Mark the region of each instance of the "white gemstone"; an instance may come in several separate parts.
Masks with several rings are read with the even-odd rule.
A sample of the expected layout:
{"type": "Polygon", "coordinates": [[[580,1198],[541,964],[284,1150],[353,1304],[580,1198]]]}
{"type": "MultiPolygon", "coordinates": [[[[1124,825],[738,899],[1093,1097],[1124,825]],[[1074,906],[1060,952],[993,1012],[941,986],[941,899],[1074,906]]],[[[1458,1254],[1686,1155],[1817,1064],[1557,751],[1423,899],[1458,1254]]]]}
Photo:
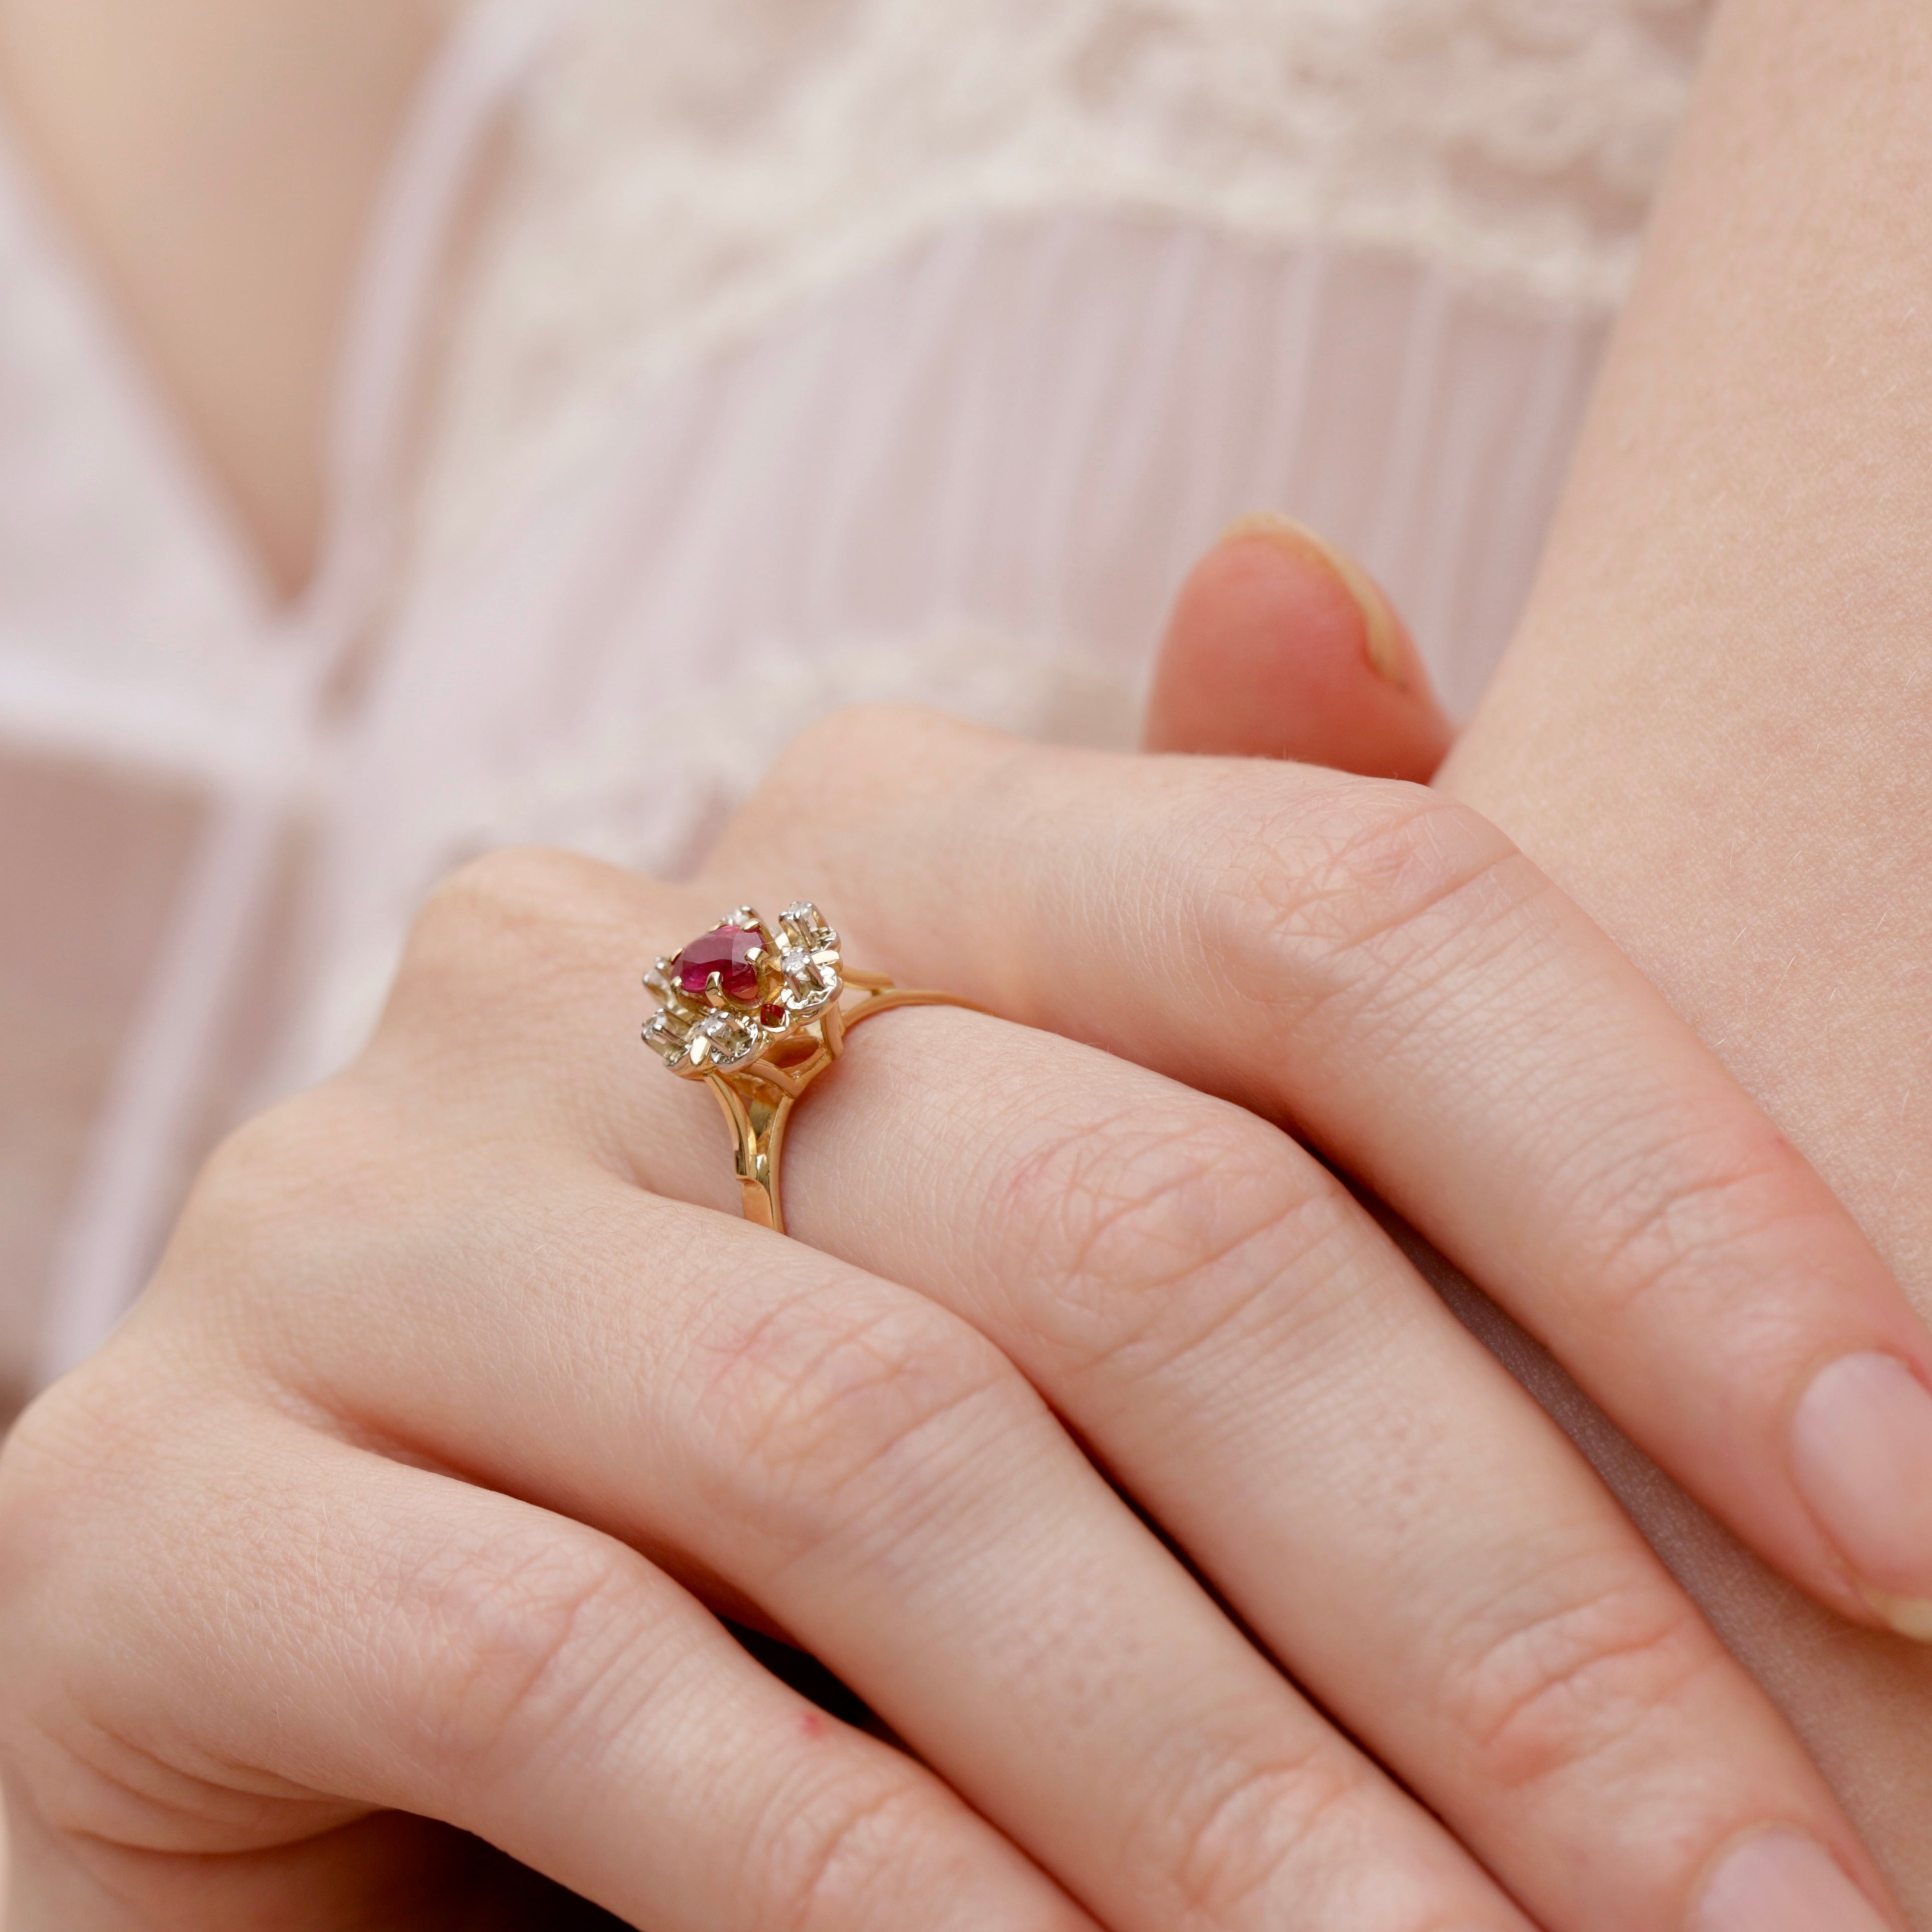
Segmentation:
{"type": "Polygon", "coordinates": [[[648,1022],[643,1030],[645,1043],[658,1054],[669,1065],[675,1065],[685,1057],[685,1042],[664,1016],[660,1014],[648,1022]]]}
{"type": "Polygon", "coordinates": [[[697,1030],[704,1035],[708,1042],[710,1056],[714,1064],[728,1068],[752,1058],[762,1046],[762,1035],[756,1028],[724,1015],[714,1013],[700,1022],[697,1030]]]}

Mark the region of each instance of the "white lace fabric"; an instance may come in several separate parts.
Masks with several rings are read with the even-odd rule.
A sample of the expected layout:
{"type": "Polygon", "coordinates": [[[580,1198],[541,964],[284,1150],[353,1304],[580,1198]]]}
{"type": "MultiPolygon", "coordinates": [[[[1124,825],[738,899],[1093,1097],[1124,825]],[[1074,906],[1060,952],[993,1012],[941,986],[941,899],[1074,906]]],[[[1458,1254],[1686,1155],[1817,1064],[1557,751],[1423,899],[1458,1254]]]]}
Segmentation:
{"type": "Polygon", "coordinates": [[[518,121],[509,187],[470,296],[428,503],[432,556],[472,538],[512,476],[594,438],[598,410],[629,381],[744,336],[868,266],[959,219],[1098,208],[1158,215],[1267,243],[1324,239],[1438,268],[1490,302],[1536,314],[1601,318],[1626,287],[1643,218],[1688,89],[1707,10],[1703,0],[582,0],[518,121]]]}

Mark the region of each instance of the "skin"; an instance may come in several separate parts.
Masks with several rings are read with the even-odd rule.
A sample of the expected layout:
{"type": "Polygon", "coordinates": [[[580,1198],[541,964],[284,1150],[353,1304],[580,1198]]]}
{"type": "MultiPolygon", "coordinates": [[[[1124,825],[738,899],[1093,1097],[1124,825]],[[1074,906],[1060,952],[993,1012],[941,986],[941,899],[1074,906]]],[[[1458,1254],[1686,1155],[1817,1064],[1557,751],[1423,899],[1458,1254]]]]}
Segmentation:
{"type": "Polygon", "coordinates": [[[273,587],[292,593],[314,566],[325,498],[326,426],[338,345],[367,220],[405,107],[445,22],[437,0],[0,0],[0,94],[43,188],[56,199],[152,374],[171,400],[273,587]]]}
{"type": "MultiPolygon", "coordinates": [[[[358,1878],[358,1882],[376,1882],[366,1874],[375,1874],[384,1882],[395,1882],[392,1878],[383,1878],[382,1874],[396,1870],[407,1870],[413,1874],[418,1874],[426,1868],[457,1868],[462,1864],[462,1852],[453,1850],[444,1839],[437,1839],[433,1845],[425,1845],[421,1839],[416,1839],[404,1844],[401,1856],[396,1855],[396,1840],[394,1826],[386,1820],[376,1820],[371,1824],[344,1824],[344,1844],[353,1844],[353,1856],[335,1865],[334,1869],[340,1874],[362,1874],[362,1878],[358,1878]],[[444,1861],[441,1865],[436,1864],[436,1861],[444,1861]]],[[[1781,1805],[1793,1802],[1797,1806],[1797,1812],[1787,1812],[1787,1816],[1797,1816],[1800,1811],[1806,1824],[1814,1824],[1822,1835],[1832,1841],[1839,1852],[1839,1856],[1854,1868],[1857,1868],[1857,1852],[1844,1844],[1839,1828],[1817,1812],[1814,1812],[1810,1807],[1816,1807],[1816,1792],[1808,1796],[1802,1786],[1802,1779],[1798,1779],[1798,1784],[1794,1784],[1791,1790],[1791,1797],[1778,1797],[1778,1802],[1781,1805]]],[[[321,1868],[315,1857],[298,1857],[294,1862],[294,1866],[299,1866],[299,1870],[292,1879],[289,1870],[283,1870],[278,1874],[273,1870],[268,1870],[268,1867],[274,1864],[274,1861],[266,1861],[266,1864],[255,1864],[255,1868],[243,1874],[238,1881],[244,1884],[264,1884],[272,1888],[262,1894],[262,1898],[273,1898],[272,1888],[277,1885],[298,1884],[306,1888],[314,1884],[316,1874],[321,1868]]],[[[1677,1868],[1673,1870],[1666,1870],[1660,1876],[1666,1890],[1675,1887],[1675,1896],[1666,1909],[1672,1909],[1679,1916],[1683,1910],[1683,1904],[1696,1882],[1696,1879],[1708,1861],[1700,1861],[1694,1857],[1688,1857],[1688,1852],[1680,1852],[1677,1856],[1677,1868]]],[[[141,1376],[135,1376],[129,1383],[108,1383],[105,1394],[97,1391],[97,1399],[104,1399],[112,1407],[124,1396],[130,1399],[130,1406],[125,1412],[134,1427],[129,1430],[134,1442],[144,1442],[139,1431],[139,1402],[134,1402],[134,1396],[139,1388],[146,1385],[141,1376]]],[[[1778,1534],[1768,1534],[1763,1526],[1755,1520],[1750,1520],[1750,1510],[1748,1506],[1744,1514],[1749,1526],[1756,1532],[1760,1542],[1770,1542],[1789,1567],[1797,1567],[1799,1571],[1808,1568],[1802,1552],[1796,1550],[1780,1550],[1778,1534]]],[[[1832,1587],[1837,1586],[1840,1600],[1844,1600],[1844,1579],[1836,1579],[1827,1574],[1829,1567],[1824,1559],[1816,1557],[1816,1551],[1812,1559],[1812,1567],[1819,1572],[1806,1577],[1815,1588],[1820,1588],[1824,1594],[1832,1594],[1832,1587]]],[[[33,1857],[28,1863],[33,1867],[33,1882],[36,1884],[58,1884],[58,1880],[47,1880],[48,1872],[60,1872],[62,1861],[57,1857],[50,1862],[40,1856],[41,1852],[47,1850],[44,1845],[40,1845],[33,1850],[33,1857]]],[[[184,1872],[194,1872],[194,1876],[188,1882],[195,1886],[204,1886],[210,1882],[228,1882],[228,1880],[210,1880],[206,1868],[191,1860],[188,1865],[175,1864],[171,1868],[177,1874],[184,1872]]],[[[1238,1088],[1238,1080],[1225,1080],[1214,1072],[1214,1064],[1210,1056],[1210,1070],[1206,1072],[1192,1072],[1190,1076],[1205,1086],[1214,1086],[1216,1084],[1223,1084],[1232,1088],[1238,1088]]],[[[1434,1230],[1438,1233],[1438,1238],[1443,1238],[1446,1234],[1445,1245],[1456,1249],[1456,1228],[1452,1217],[1442,1220],[1434,1230]]],[[[277,1466],[274,1452],[274,1444],[269,1442],[261,1442],[257,1446],[261,1450],[261,1468],[272,1470],[277,1466]]],[[[824,1244],[835,1252],[838,1245],[838,1232],[835,1227],[826,1227],[820,1237],[824,1244]]],[[[402,1517],[412,1520],[417,1512],[417,1503],[422,1501],[422,1497],[406,1497],[402,1504],[402,1517]]],[[[493,1538],[502,1533],[504,1537],[511,1533],[506,1525],[501,1522],[494,1522],[485,1528],[479,1524],[479,1534],[485,1534],[493,1538]]],[[[1775,1766],[1781,1766],[1785,1774],[1797,1779],[1799,1773],[1789,1765],[1781,1752],[1774,1749],[1772,1754],[1775,1766]]],[[[1658,1900],[1651,1898],[1645,1898],[1639,1901],[1630,1901],[1630,1909],[1636,1909],[1638,1904],[1648,1913],[1657,1908],[1658,1900]]],[[[1712,1681],[1723,1681],[1725,1668],[1720,1660],[1716,1660],[1703,1669],[1716,1674],[1712,1681]]],[[[371,1514],[368,1516],[371,1522],[382,1522],[379,1497],[371,1497],[371,1514]]],[[[1916,1345],[1903,1337],[1903,1333],[1895,1333],[1888,1340],[1897,1348],[1907,1348],[1916,1345]]],[[[1724,1728],[1720,1724],[1720,1737],[1717,1738],[1720,1748],[1724,1743],[1743,1743],[1744,1731],[1740,1731],[1732,1738],[1727,1738],[1724,1733],[1724,1728]]],[[[134,1856],[133,1866],[139,1866],[144,1875],[138,1880],[142,1884],[148,1881],[148,1873],[154,1870],[143,1863],[138,1854],[134,1856]]],[[[891,956],[891,942],[882,931],[879,934],[879,941],[881,944],[881,951],[878,956],[891,956]]],[[[1376,1150],[1371,1146],[1363,1146],[1354,1150],[1367,1156],[1370,1172],[1376,1156],[1376,1150]]],[[[1712,1824],[1710,1819],[1697,1816],[1693,1820],[1693,1829],[1710,1829],[1712,1824]]],[[[1604,1868],[1616,1874],[1621,1870],[1621,1864],[1614,1858],[1604,1858],[1604,1868]]],[[[881,1030],[884,1024],[890,1024],[901,1030],[912,1024],[912,1016],[904,1016],[904,1020],[900,1020],[897,1022],[882,1022],[881,1030]]],[[[1524,1891],[1534,1896],[1534,1880],[1518,1880],[1524,1891]]],[[[1462,1230],[1462,1244],[1466,1247],[1474,1232],[1474,1229],[1466,1226],[1462,1230]]],[[[281,1503],[289,1503],[294,1501],[294,1497],[278,1492],[272,1492],[281,1503]]],[[[385,1468],[410,1468],[407,1462],[387,1462],[385,1460],[385,1468]]],[[[520,1808],[518,1812],[518,1828],[521,1828],[529,1814],[520,1808]]],[[[1306,1874],[1296,1874],[1302,1881],[1302,1889],[1296,1893],[1299,1898],[1306,1894],[1306,1874]]],[[[302,1803],[310,1801],[315,1796],[312,1790],[298,1800],[298,1809],[302,1803]]],[[[1480,1826],[1464,1826],[1466,1828],[1480,1838],[1480,1826]]],[[[174,1355],[174,1346],[171,1342],[162,1349],[162,1354],[174,1355]]],[[[704,1585],[704,1577],[694,1571],[689,1580],[704,1585]]],[[[1355,1916],[1348,1920],[1352,1925],[1356,1922],[1364,1922],[1357,1912],[1355,1916]]],[[[1402,1150],[1400,1154],[1391,1156],[1391,1160],[1402,1160],[1408,1150],[1402,1150]]],[[[317,1894],[305,1889],[302,1897],[314,1900],[317,1894]]],[[[1751,1724],[1765,1724],[1761,1711],[1751,1724]]],[[[305,1438],[305,1449],[313,1454],[313,1442],[305,1438]]],[[[541,1828],[541,1820],[536,1824],[531,1824],[529,1828],[538,1832],[541,1828]]],[[[113,1874],[108,1874],[108,1881],[112,1884],[118,1884],[118,1878],[113,1874]]],[[[818,854],[819,860],[835,858],[835,854],[818,854]]],[[[1843,1241],[1845,1238],[1844,1228],[1839,1228],[1839,1234],[1835,1238],[1843,1241]]],[[[1862,1275],[1866,1264],[1861,1262],[1855,1272],[1862,1275]]],[[[1758,1745],[1764,1742],[1764,1738],[1761,1736],[1751,1739],[1758,1745]]],[[[987,1850],[987,1857],[995,1859],[995,1852],[990,1847],[987,1850]]],[[[1646,1874],[1646,1877],[1652,1882],[1658,1882],[1658,1874],[1646,1874]]],[[[710,908],[705,914],[705,920],[715,914],[715,908],[710,908]]],[[[1507,1401],[1507,1397],[1500,1391],[1497,1394],[1497,1401],[1507,1401]]],[[[1774,1505],[1770,1510],[1770,1516],[1775,1516],[1778,1514],[1774,1498],[1774,1505]]],[[[673,933],[668,938],[673,944],[680,933],[673,933]]],[[[286,1798],[286,1794],[280,1791],[274,1795],[275,1798],[286,1798]]],[[[223,1446],[227,1453],[232,1453],[232,1442],[223,1446]]],[[[1399,1752],[1395,1747],[1384,1747],[1398,1756],[1399,1752]]],[[[362,1465],[357,1465],[361,1474],[369,1474],[362,1465]]],[[[20,1468],[20,1460],[16,1456],[14,1463],[14,1468],[20,1468]]],[[[45,1430],[48,1426],[43,1415],[43,1420],[39,1426],[45,1430]]],[[[340,1490],[329,1490],[332,1496],[340,1496],[340,1490]]],[[[909,957],[916,949],[908,947],[905,956],[909,957]]],[[[171,1878],[170,1884],[178,1884],[178,1878],[171,1878]]],[[[1792,1530],[1787,1530],[1787,1536],[1798,1533],[1792,1530]]],[[[534,1858],[531,1862],[543,1862],[543,1858],[534,1858]]],[[[963,1778],[964,1784],[970,1784],[970,1778],[963,1778]]],[[[1824,1217],[1829,1220],[1829,1211],[1824,1211],[1824,1217]]],[[[58,1442],[58,1430],[54,1430],[54,1434],[58,1442]]],[[[184,388],[191,388],[191,386],[183,383],[184,388]]],[[[1422,1215],[1422,1219],[1428,1222],[1428,1215],[1422,1215]]],[[[248,1858],[244,1858],[241,1864],[248,1864],[248,1858]]],[[[569,1872],[572,1878],[576,1878],[576,1872],[569,1872]]],[[[1698,1681],[1702,1681],[1702,1670],[1698,1675],[1698,1681]]],[[[587,1886],[586,1889],[595,1889],[595,1886],[587,1886]]],[[[1744,1488],[1750,1488],[1750,1484],[1744,1484],[1744,1488]]],[[[197,1393],[205,1393],[205,1389],[197,1389],[197,1393]]],[[[1743,1712],[1744,1706],[1738,1706],[1738,1712],[1743,1712]]],[[[674,1195],[676,1190],[673,1186],[670,1190],[674,1195]]],[[[435,1807],[417,1807],[417,1808],[435,1808],[435,1807]]],[[[1666,1864],[1672,1864],[1669,1858],[1666,1858],[1666,1864]]],[[[1542,1565],[1538,1565],[1538,1570],[1542,1570],[1542,1565]]],[[[311,1811],[304,1816],[315,1816],[311,1811]]],[[[292,548],[289,554],[296,554],[292,548]]],[[[1681,1041],[1677,1041],[1677,1047],[1681,1047],[1681,1041]]],[[[1793,1522],[1797,1522],[1797,1516],[1793,1516],[1793,1522]]],[[[112,1858],[108,1858],[108,1864],[112,1864],[112,1858]]],[[[952,978],[956,984],[956,973],[952,978]]],[[[202,1903],[205,1903],[205,1893],[202,1893],[202,1903]]],[[[44,1898],[51,1893],[43,1893],[44,1898]]],[[[1638,1032],[1642,1032],[1642,1028],[1638,1028],[1638,1032]]],[[[1014,1884],[1018,1884],[1018,1880],[1014,1880],[1014,1884]]],[[[1790,1184],[1798,1184],[1796,1180],[1790,1184]]],[[[154,1306],[162,1306],[159,1301],[154,1306]]],[[[103,1520],[107,1520],[103,1512],[103,1520]]],[[[233,1922],[242,1922],[238,1918],[233,1922]]],[[[329,1862],[324,1859],[322,1865],[329,1862]]],[[[1642,1430],[1638,1430],[1638,1433],[1642,1433],[1642,1430]]],[[[44,1447],[44,1436],[43,1436],[43,1447],[44,1447]]],[[[670,1616],[670,1611],[667,1611],[667,1616],[670,1616]]],[[[1382,1178],[1378,1174],[1375,1178],[1382,1178]]],[[[362,1445],[356,1445],[359,1450],[362,1445]]],[[[220,1324],[217,1324],[217,1328],[220,1328],[220,1324]]],[[[98,1874],[94,1874],[94,1878],[98,1878],[98,1874]]],[[[1747,1503],[1750,1501],[1747,1496],[1747,1503]]],[[[1502,1863],[1508,1861],[1496,1861],[1502,1863]]],[[[1653,1651],[1646,1654],[1654,1654],[1653,1651]]]]}
{"type": "Polygon", "coordinates": [[[1856,1612],[1838,1565],[1758,1436],[1816,1350],[1928,1348],[1857,1231],[1640,978],[1489,826],[1418,788],[1256,760],[1147,760],[1033,747],[921,713],[852,713],[801,740],[724,842],[708,895],[551,854],[502,855],[459,874],[425,912],[376,1041],[342,1077],[244,1129],[204,1173],[150,1292],[106,1349],[28,1412],[0,1462],[0,1746],[16,1829],[14,1926],[230,1924],[411,1923],[455,1850],[424,1818],[476,1834],[626,1920],[659,1927],[1078,1925],[1398,1932],[1526,1924],[1460,1841],[1552,1932],[1684,1924],[1726,1850],[1771,1826],[1800,1832],[1882,1897],[1812,1766],[1559,1433],[1450,1316],[1340,1184],[1262,1114],[1380,1174],[1405,1210],[1563,1348],[1647,1289],[1695,1282],[1689,1324],[1632,1321],[1628,1374],[1579,1361],[1630,1423],[1807,1582],[1856,1612]],[[638,1064],[629,969],[704,925],[723,882],[782,873],[854,909],[855,951],[910,981],[940,977],[994,1011],[898,1013],[868,1027],[796,1130],[793,1242],[735,1219],[710,1096],[638,1064]],[[830,1664],[932,1768],[823,1718],[739,1654],[699,1604],[752,1612],[830,1664]],[[1430,1816],[1296,1691],[1090,1466],[1063,1420],[1274,1655],[1445,1822],[1430,1816]],[[1164,960],[1084,941],[1124,902],[1166,940],[1164,960]],[[1742,1302],[1776,1310],[1786,1360],[1730,1342],[1742,1302]],[[1442,1077],[1500,1048],[1489,1088],[1442,1077]],[[1721,1424],[1710,1439],[1672,1441],[1682,1414],[1721,1424]],[[1526,1211],[1563,1174],[1566,1212],[1526,1211]],[[1532,1023],[1498,1041],[1499,994],[1532,1023]]]}
{"type": "MultiPolygon", "coordinates": [[[[1754,0],[1721,16],[1699,104],[1685,135],[1522,634],[1442,783],[1495,819],[1575,892],[1816,1163],[1924,1308],[1932,1291],[1932,1052],[1925,962],[1932,955],[1932,774],[1923,747],[1932,687],[1932,332],[1924,270],[1932,254],[1932,16],[1910,0],[1848,0],[1826,8],[1754,0]]],[[[1932,1670],[1923,1652],[1815,1616],[1667,1496],[1637,1500],[1637,1516],[1683,1556],[1681,1568],[1735,1647],[1776,1691],[1854,1809],[1919,1924],[1931,1924],[1932,1670]]]]}
{"type": "MultiPolygon", "coordinates": [[[[1932,1073],[1924,962],[1932,950],[1932,785],[1922,745],[1932,614],[1932,341],[1922,292],[1932,223],[1923,184],[1932,166],[1932,34],[1922,8],[1868,0],[1826,10],[1760,0],[1724,11],[1523,626],[1438,786],[1486,812],[1573,891],[1756,1094],[1848,1204],[1923,1309],[1932,1246],[1932,1129],[1920,1100],[1932,1073]]],[[[1932,1668],[1922,1650],[1821,1616],[1790,1594],[1546,1372],[1540,1383],[1564,1407],[1636,1517],[1807,1738],[1874,1846],[1916,1923],[1932,1923],[1931,1758],[1932,1668]]],[[[1288,631],[1258,625],[1224,644],[1210,626],[1169,640],[1162,688],[1185,664],[1190,708],[1156,710],[1150,736],[1175,749],[1268,748],[1301,715],[1288,631]]],[[[1270,594],[1284,611],[1319,590],[1289,580],[1270,594]]],[[[1198,597],[1229,565],[1209,559],[1190,586],[1198,597]]]]}

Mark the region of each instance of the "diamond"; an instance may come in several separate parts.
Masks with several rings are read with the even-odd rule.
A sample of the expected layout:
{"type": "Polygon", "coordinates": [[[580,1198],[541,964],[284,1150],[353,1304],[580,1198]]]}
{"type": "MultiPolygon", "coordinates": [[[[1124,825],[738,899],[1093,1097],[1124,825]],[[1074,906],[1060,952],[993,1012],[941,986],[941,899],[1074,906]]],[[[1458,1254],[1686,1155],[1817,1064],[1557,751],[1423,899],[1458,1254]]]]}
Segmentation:
{"type": "Polygon", "coordinates": [[[753,1058],[761,1048],[764,1037],[755,1026],[724,1014],[713,1013],[700,1021],[693,1031],[702,1037],[706,1049],[705,1057],[721,1070],[728,1070],[753,1058]]]}
{"type": "Polygon", "coordinates": [[[644,1041],[669,1065],[674,1065],[685,1056],[685,1043],[666,1016],[661,1012],[647,1022],[644,1029],[644,1041]]]}

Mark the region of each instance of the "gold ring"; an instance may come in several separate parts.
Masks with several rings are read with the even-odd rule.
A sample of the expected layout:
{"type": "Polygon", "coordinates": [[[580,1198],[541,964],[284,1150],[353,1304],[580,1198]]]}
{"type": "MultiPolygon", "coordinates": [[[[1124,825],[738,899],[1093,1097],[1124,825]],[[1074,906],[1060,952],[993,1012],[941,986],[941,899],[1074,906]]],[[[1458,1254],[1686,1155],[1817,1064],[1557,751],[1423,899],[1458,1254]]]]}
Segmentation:
{"type": "Polygon", "coordinates": [[[972,1003],[941,992],[897,988],[886,976],[852,970],[842,963],[838,934],[809,902],[788,906],[774,932],[750,906],[741,907],[674,956],[659,958],[644,984],[658,997],[658,1010],[644,1024],[643,1040],[679,1077],[706,1082],[720,1101],[733,1136],[745,1218],[784,1233],[779,1161],[790,1112],[811,1083],[842,1054],[850,1028],[873,1015],[895,1007],[940,1004],[972,1007],[972,1003]]]}

